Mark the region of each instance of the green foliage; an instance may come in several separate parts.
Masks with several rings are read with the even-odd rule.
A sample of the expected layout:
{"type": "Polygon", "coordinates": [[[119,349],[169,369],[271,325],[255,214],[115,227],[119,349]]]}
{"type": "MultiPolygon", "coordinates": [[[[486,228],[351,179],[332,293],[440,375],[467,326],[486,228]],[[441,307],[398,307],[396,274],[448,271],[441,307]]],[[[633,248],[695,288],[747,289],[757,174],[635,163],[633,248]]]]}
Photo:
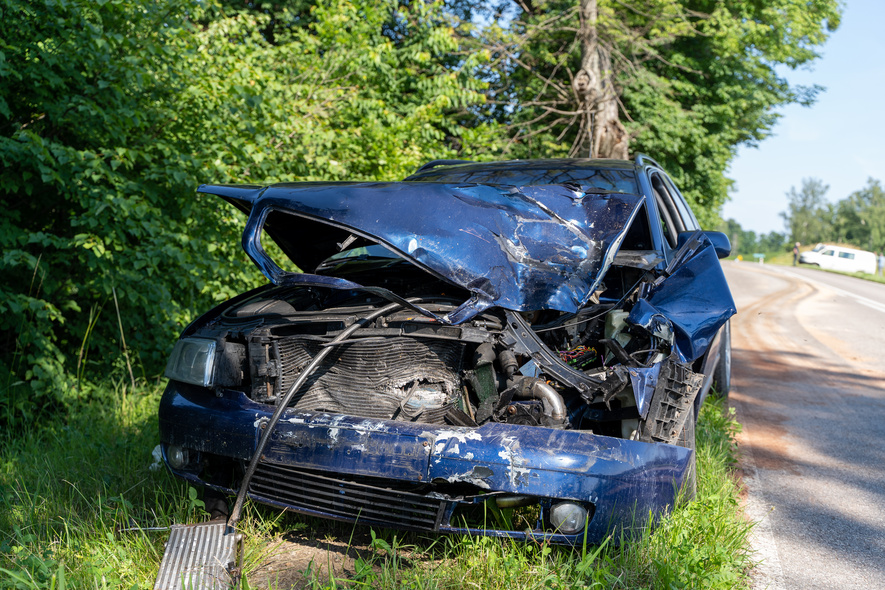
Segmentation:
{"type": "Polygon", "coordinates": [[[833,213],[831,204],[827,201],[826,194],[830,188],[817,179],[807,178],[802,180],[802,187],[798,191],[793,186],[787,194],[788,202],[788,211],[781,213],[788,228],[792,242],[799,242],[803,244],[812,244],[832,239],[833,233],[833,213]]]}
{"type": "MultiPolygon", "coordinates": [[[[839,23],[840,11],[838,0],[776,0],[768,2],[737,0],[641,0],[637,2],[598,0],[598,40],[612,52],[612,77],[620,98],[621,118],[632,137],[631,151],[651,154],[671,173],[705,226],[714,227],[731,182],[724,175],[738,145],[758,143],[768,135],[778,117],[777,108],[792,102],[809,103],[820,88],[792,88],[776,69],[780,64],[795,69],[817,58],[816,50],[839,23]]],[[[506,126],[511,139],[502,148],[506,155],[518,157],[563,156],[571,151],[579,132],[571,77],[579,70],[580,46],[575,40],[579,19],[576,2],[553,0],[520,4],[513,19],[494,19],[496,2],[484,4],[489,25],[467,39],[490,52],[492,59],[484,74],[489,83],[489,101],[479,114],[506,126]]]]}
{"type": "Polygon", "coordinates": [[[210,2],[191,6],[171,0],[122,0],[118,2],[10,0],[0,8],[5,30],[0,53],[0,191],[7,205],[0,213],[0,371],[0,424],[22,424],[86,396],[83,380],[119,371],[123,339],[144,376],[159,373],[173,339],[197,312],[263,281],[238,246],[243,219],[226,205],[193,196],[198,183],[400,178],[428,159],[455,154],[442,140],[462,136],[448,113],[482,101],[481,83],[469,75],[478,55],[460,59],[458,68],[450,66],[456,45],[451,21],[434,3],[402,4],[385,0],[326,0],[312,5],[257,5],[242,9],[210,2]],[[115,289],[120,309],[110,310],[115,289]]]}
{"type": "Polygon", "coordinates": [[[732,248],[732,256],[750,257],[755,253],[767,254],[784,252],[790,249],[787,243],[787,238],[785,234],[773,231],[769,233],[758,235],[752,230],[744,230],[735,219],[728,219],[720,225],[719,230],[725,233],[729,238],[732,248]]]}
{"type": "Polygon", "coordinates": [[[879,252],[885,251],[885,192],[880,181],[870,178],[865,188],[854,192],[846,198],[837,203],[834,214],[834,224],[838,242],[847,242],[868,250],[879,252]]]}
{"type": "Polygon", "coordinates": [[[0,356],[5,373],[0,420],[33,419],[41,411],[84,395],[71,378],[85,334],[93,334],[84,347],[94,350],[95,372],[110,372],[121,347],[121,335],[114,312],[103,314],[91,331],[89,310],[108,307],[114,288],[118,295],[127,343],[151,371],[157,370],[171,336],[188,322],[191,305],[232,295],[235,281],[255,284],[255,275],[230,240],[235,220],[231,213],[195,201],[191,195],[206,161],[193,140],[175,135],[173,128],[189,81],[179,59],[192,54],[191,30],[180,7],[149,1],[102,3],[49,1],[38,3],[13,1],[5,4],[3,18],[9,29],[2,47],[4,58],[0,152],[0,190],[9,206],[0,211],[0,237],[4,254],[0,262],[5,279],[0,289],[0,356]],[[220,275],[199,268],[207,251],[217,249],[220,275]],[[24,379],[30,392],[11,393],[10,385],[24,379]]]}

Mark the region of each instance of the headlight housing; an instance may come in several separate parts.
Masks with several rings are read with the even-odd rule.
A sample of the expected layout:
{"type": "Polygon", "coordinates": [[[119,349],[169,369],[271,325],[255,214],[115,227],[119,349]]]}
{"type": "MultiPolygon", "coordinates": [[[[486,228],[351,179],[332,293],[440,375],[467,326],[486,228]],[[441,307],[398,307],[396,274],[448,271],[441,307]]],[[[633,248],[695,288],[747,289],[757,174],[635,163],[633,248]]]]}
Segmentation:
{"type": "Polygon", "coordinates": [[[215,340],[200,338],[182,338],[175,345],[165,371],[165,376],[170,379],[204,387],[212,387],[214,383],[215,354],[217,345],[215,340]]]}

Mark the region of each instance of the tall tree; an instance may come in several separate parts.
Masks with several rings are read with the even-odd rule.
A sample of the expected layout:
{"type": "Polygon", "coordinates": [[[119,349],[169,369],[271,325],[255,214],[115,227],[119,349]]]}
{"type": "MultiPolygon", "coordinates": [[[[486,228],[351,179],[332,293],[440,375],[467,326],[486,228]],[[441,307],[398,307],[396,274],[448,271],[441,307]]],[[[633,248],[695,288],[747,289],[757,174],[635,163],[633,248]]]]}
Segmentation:
{"type": "Polygon", "coordinates": [[[611,52],[610,47],[599,42],[598,25],[599,20],[597,0],[580,0],[579,13],[579,25],[577,35],[580,45],[580,66],[572,81],[579,109],[582,113],[578,137],[587,137],[590,157],[597,157],[626,159],[628,155],[629,136],[619,118],[618,98],[613,79],[611,52]]]}
{"type": "Polygon", "coordinates": [[[879,252],[885,250],[885,191],[878,180],[869,178],[866,187],[853,193],[838,203],[835,208],[834,221],[835,230],[838,236],[838,240],[856,245],[862,248],[879,252]]]}
{"type": "Polygon", "coordinates": [[[738,145],[753,145],[767,136],[778,117],[777,107],[793,102],[809,103],[820,89],[793,87],[778,73],[777,66],[800,67],[817,58],[816,50],[839,23],[839,0],[774,0],[763,2],[744,0],[584,0],[515,0],[515,4],[492,2],[463,12],[479,24],[464,42],[478,44],[492,57],[482,75],[489,84],[487,104],[476,112],[479,120],[493,119],[507,129],[507,139],[496,147],[504,155],[516,157],[565,156],[624,156],[624,150],[649,153],[659,160],[677,180],[705,223],[714,223],[730,183],[724,175],[738,145]]]}
{"type": "Polygon", "coordinates": [[[825,196],[830,187],[818,179],[805,178],[799,191],[793,186],[787,194],[788,202],[788,210],[781,214],[784,220],[792,242],[799,242],[803,244],[810,244],[832,240],[834,232],[833,227],[833,207],[827,200],[825,196]]]}

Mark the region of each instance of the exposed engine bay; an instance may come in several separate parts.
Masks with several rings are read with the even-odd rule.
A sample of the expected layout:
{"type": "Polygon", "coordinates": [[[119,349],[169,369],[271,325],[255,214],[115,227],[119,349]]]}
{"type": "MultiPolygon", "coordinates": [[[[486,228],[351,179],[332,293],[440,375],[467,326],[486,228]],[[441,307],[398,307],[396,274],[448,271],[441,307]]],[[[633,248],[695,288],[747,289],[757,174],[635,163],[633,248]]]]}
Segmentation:
{"type": "MultiPolygon", "coordinates": [[[[300,286],[268,288],[231,307],[199,333],[220,340],[214,386],[241,390],[255,402],[276,406],[322,348],[334,347],[291,397],[290,409],[434,424],[476,426],[492,422],[581,430],[622,438],[675,443],[702,379],[672,354],[672,338],[628,322],[629,313],[640,293],[654,282],[655,275],[641,267],[649,267],[648,253],[630,252],[622,254],[591,303],[575,314],[556,311],[519,312],[497,309],[484,312],[455,327],[402,307],[377,318],[341,342],[331,342],[344,330],[389,302],[372,294],[300,286]],[[643,413],[658,420],[643,421],[643,413]]],[[[362,254],[328,265],[328,272],[402,293],[421,308],[440,316],[455,310],[466,294],[391,255],[373,258],[362,254]]]]}

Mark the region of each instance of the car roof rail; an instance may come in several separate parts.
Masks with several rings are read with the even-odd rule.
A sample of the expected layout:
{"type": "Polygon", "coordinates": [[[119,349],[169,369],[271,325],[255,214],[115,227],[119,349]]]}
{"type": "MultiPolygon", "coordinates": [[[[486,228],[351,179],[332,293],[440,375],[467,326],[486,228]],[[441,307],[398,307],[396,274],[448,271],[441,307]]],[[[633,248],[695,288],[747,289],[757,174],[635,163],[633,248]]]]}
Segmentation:
{"type": "Polygon", "coordinates": [[[658,168],[661,168],[660,164],[659,164],[652,158],[647,155],[642,153],[636,154],[634,162],[636,167],[641,167],[645,165],[652,165],[658,168]]]}
{"type": "Polygon", "coordinates": [[[468,163],[474,162],[470,160],[448,159],[437,159],[429,162],[421,166],[416,172],[427,170],[440,166],[459,164],[468,163]]]}

